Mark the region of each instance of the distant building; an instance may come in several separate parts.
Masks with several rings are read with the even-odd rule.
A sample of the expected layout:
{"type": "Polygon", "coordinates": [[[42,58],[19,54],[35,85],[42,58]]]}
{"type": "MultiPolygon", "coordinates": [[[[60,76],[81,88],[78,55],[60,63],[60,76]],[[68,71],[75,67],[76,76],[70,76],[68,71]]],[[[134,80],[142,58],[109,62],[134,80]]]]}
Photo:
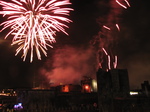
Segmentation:
{"type": "Polygon", "coordinates": [[[24,110],[24,112],[25,112],[29,109],[33,110],[40,109],[47,110],[51,108],[52,108],[54,101],[55,95],[55,91],[47,90],[32,90],[20,89],[18,90],[17,91],[17,102],[22,104],[22,106],[24,110]]]}
{"type": "Polygon", "coordinates": [[[129,85],[128,73],[126,69],[114,69],[107,71],[105,71],[101,69],[99,69],[97,73],[97,78],[98,94],[98,99],[100,112],[111,112],[112,110],[113,104],[113,100],[116,99],[122,99],[128,97],[130,92],[129,85]]]}
{"type": "Polygon", "coordinates": [[[17,96],[16,91],[12,89],[4,89],[0,90],[0,112],[8,112],[9,109],[9,112],[11,112],[11,109],[12,111],[14,104],[15,106],[17,96]]]}
{"type": "Polygon", "coordinates": [[[149,97],[150,95],[150,86],[149,81],[144,81],[141,85],[144,96],[145,95],[149,97]]]}
{"type": "MultiPolygon", "coordinates": [[[[17,102],[22,104],[23,110],[20,112],[98,112],[98,108],[97,106],[98,102],[97,97],[97,93],[82,93],[81,91],[79,92],[68,91],[70,87],[74,87],[72,86],[67,85],[65,86],[58,86],[60,87],[59,90],[61,91],[57,91],[58,89],[58,87],[56,87],[56,90],[22,90],[18,90],[17,94],[17,102]],[[63,87],[68,89],[62,89],[63,87]]],[[[76,89],[75,87],[74,89],[76,89]]]]}
{"type": "Polygon", "coordinates": [[[108,71],[104,71],[101,69],[99,69],[97,73],[97,77],[98,89],[99,94],[102,95],[106,96],[107,95],[113,95],[113,97],[125,97],[129,95],[130,88],[129,87],[129,82],[128,73],[126,69],[113,69],[108,71]]]}
{"type": "Polygon", "coordinates": [[[128,73],[126,69],[114,69],[107,71],[105,71],[101,69],[100,68],[97,72],[97,79],[95,80],[87,76],[83,77],[83,78],[80,85],[75,85],[71,84],[61,85],[56,86],[49,89],[41,89],[37,88],[31,89],[17,89],[15,92],[10,89],[7,89],[7,91],[2,90],[1,93],[2,97],[0,97],[0,110],[5,110],[2,112],[6,112],[8,108],[9,109],[21,112],[150,112],[150,97],[148,97],[150,89],[150,86],[148,81],[143,81],[145,82],[141,84],[142,88],[143,89],[137,90],[129,90],[129,84],[128,73]],[[12,101],[8,100],[12,97],[16,99],[12,101]],[[14,94],[9,94],[12,93],[14,94]]]}
{"type": "Polygon", "coordinates": [[[112,89],[114,97],[127,97],[129,94],[130,89],[129,86],[129,82],[128,73],[127,69],[113,69],[109,71],[111,75],[111,84],[112,82],[111,86],[112,84],[112,89]]]}

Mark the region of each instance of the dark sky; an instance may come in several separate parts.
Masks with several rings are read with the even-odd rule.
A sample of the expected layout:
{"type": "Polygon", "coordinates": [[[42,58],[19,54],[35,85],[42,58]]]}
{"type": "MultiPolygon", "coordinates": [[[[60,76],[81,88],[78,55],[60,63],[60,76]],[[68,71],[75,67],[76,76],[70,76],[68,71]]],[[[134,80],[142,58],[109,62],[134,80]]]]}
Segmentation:
{"type": "MultiPolygon", "coordinates": [[[[7,31],[1,32],[0,43],[0,88],[6,87],[10,88],[15,87],[31,87],[33,84],[33,79],[40,81],[46,80],[48,83],[52,83],[56,84],[60,83],[79,83],[80,79],[85,75],[92,76],[94,79],[97,68],[97,46],[93,46],[91,43],[102,31],[103,35],[102,35],[103,41],[100,41],[98,48],[100,48],[102,44],[110,54],[118,56],[118,64],[117,68],[122,69],[128,69],[130,84],[131,88],[140,88],[140,84],[145,80],[150,81],[150,27],[149,29],[150,21],[150,16],[149,14],[150,8],[148,4],[148,0],[130,0],[129,2],[131,6],[126,9],[122,8],[114,2],[116,0],[71,0],[72,5],[70,6],[75,10],[70,13],[70,19],[74,22],[67,25],[71,28],[65,30],[69,33],[69,37],[62,33],[58,33],[56,38],[57,42],[54,45],[54,49],[49,48],[48,53],[48,57],[42,57],[41,61],[37,60],[35,56],[33,63],[30,63],[28,58],[24,63],[21,58],[21,54],[15,56],[15,46],[11,46],[11,37],[4,41],[4,37],[7,31]],[[113,29],[109,32],[102,28],[102,24],[108,26],[113,29]],[[116,22],[120,27],[120,31],[117,31],[115,26],[116,22]]],[[[1,19],[2,22],[5,19],[1,19]]]]}

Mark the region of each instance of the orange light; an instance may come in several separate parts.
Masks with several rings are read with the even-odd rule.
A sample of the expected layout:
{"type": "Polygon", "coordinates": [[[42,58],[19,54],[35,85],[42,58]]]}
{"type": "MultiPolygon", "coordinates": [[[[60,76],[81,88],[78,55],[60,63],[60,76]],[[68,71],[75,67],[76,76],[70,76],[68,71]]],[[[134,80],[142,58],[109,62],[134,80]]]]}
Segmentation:
{"type": "Polygon", "coordinates": [[[89,86],[87,85],[86,84],[85,89],[89,89],[89,86]]]}
{"type": "Polygon", "coordinates": [[[64,86],[62,91],[65,92],[69,92],[69,87],[70,86],[66,85],[64,86]]]}
{"type": "Polygon", "coordinates": [[[85,89],[88,90],[89,88],[89,86],[87,85],[85,85],[85,89]]]}

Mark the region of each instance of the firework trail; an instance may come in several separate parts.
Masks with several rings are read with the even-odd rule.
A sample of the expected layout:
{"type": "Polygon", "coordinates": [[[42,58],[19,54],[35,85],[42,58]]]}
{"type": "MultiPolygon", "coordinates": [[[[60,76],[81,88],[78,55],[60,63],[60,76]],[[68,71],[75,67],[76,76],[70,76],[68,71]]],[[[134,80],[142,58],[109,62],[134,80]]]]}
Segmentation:
{"type": "Polygon", "coordinates": [[[1,12],[0,10],[0,15],[7,16],[8,20],[0,24],[0,26],[4,27],[0,30],[2,31],[8,28],[10,28],[10,30],[6,36],[5,35],[5,40],[8,36],[13,35],[12,44],[13,45],[17,44],[19,46],[16,51],[16,55],[20,52],[22,51],[23,53],[22,57],[25,62],[28,53],[30,50],[30,62],[34,61],[33,60],[33,53],[35,49],[37,56],[37,57],[40,61],[41,59],[41,52],[46,56],[47,56],[47,52],[45,51],[49,48],[46,47],[51,47],[52,49],[52,43],[56,43],[54,36],[56,36],[56,32],[62,32],[68,35],[66,31],[65,32],[65,28],[69,28],[68,27],[65,23],[73,22],[65,16],[69,16],[69,12],[74,9],[69,8],[65,8],[66,5],[70,5],[71,3],[67,0],[11,0],[11,2],[8,2],[0,0],[0,6],[1,4],[3,10],[1,12]]]}
{"type": "Polygon", "coordinates": [[[116,3],[120,5],[122,7],[126,9],[128,8],[126,7],[128,6],[129,8],[130,6],[130,5],[128,1],[126,0],[123,1],[128,5],[126,6],[126,5],[124,5],[120,2],[117,0],[116,1],[116,3]]]}
{"type": "Polygon", "coordinates": [[[103,28],[107,29],[108,30],[112,30],[110,28],[104,25],[103,24],[103,28]]]}
{"type": "Polygon", "coordinates": [[[118,30],[119,32],[120,30],[120,28],[118,24],[116,24],[116,26],[118,30]]]}
{"type": "MultiPolygon", "coordinates": [[[[115,48],[117,44],[116,39],[117,41],[118,35],[118,33],[121,29],[119,24],[120,17],[119,17],[121,14],[123,9],[126,9],[131,6],[127,0],[110,0],[109,2],[110,10],[107,14],[99,18],[98,17],[98,22],[101,28],[101,29],[98,34],[94,38],[94,42],[92,42],[93,45],[97,47],[97,49],[96,47],[98,53],[99,67],[105,69],[105,70],[109,70],[113,68],[115,69],[117,68],[118,58],[115,52],[115,48]]],[[[106,4],[108,4],[107,1],[106,4]]]]}

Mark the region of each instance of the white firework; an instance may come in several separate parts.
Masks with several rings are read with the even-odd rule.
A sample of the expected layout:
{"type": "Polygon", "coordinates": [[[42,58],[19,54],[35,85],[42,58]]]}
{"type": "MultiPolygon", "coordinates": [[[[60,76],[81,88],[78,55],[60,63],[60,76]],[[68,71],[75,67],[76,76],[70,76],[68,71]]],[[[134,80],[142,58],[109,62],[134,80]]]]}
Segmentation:
{"type": "Polygon", "coordinates": [[[33,52],[35,49],[38,59],[41,60],[41,50],[45,56],[47,56],[47,52],[45,51],[49,48],[46,47],[51,47],[52,49],[52,43],[54,43],[56,34],[55,32],[60,31],[68,35],[68,33],[64,29],[69,27],[68,26],[64,24],[66,23],[73,22],[65,16],[69,16],[70,11],[74,9],[70,8],[67,8],[64,6],[72,4],[67,0],[12,0],[9,2],[4,1],[0,0],[0,6],[1,5],[3,10],[0,11],[0,15],[7,16],[7,20],[0,24],[0,26],[4,27],[0,30],[2,31],[6,29],[6,28],[10,28],[10,30],[5,37],[6,39],[9,35],[13,35],[12,44],[12,46],[16,44],[20,46],[16,49],[16,56],[21,50],[23,53],[22,57],[25,62],[25,60],[27,55],[30,49],[30,62],[34,61],[33,60],[33,52]]]}

